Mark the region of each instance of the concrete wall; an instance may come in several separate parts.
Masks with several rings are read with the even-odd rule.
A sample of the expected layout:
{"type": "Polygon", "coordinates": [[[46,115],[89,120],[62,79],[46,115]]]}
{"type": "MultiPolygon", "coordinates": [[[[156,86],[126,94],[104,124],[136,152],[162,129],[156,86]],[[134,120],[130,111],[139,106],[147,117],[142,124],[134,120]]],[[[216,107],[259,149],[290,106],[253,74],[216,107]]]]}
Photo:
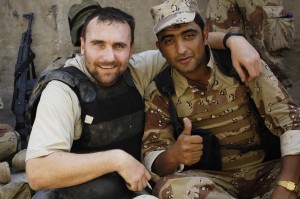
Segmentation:
{"type": "MultiPolygon", "coordinates": [[[[68,10],[73,4],[82,2],[80,0],[0,0],[0,12],[1,16],[0,23],[0,81],[0,96],[4,104],[4,109],[0,111],[0,123],[6,123],[14,125],[14,115],[10,110],[13,87],[14,76],[13,75],[17,58],[19,45],[21,40],[21,34],[27,29],[28,21],[21,16],[25,13],[34,12],[34,17],[32,35],[32,49],[35,53],[36,57],[34,61],[38,74],[50,64],[54,60],[60,56],[64,57],[70,55],[73,50],[71,45],[67,17],[68,10]]],[[[154,43],[155,39],[152,29],[153,23],[149,12],[149,8],[154,5],[164,2],[164,0],[128,0],[124,1],[108,0],[98,0],[101,6],[111,6],[119,8],[132,14],[136,19],[137,26],[136,29],[136,53],[148,49],[155,49],[154,43]]],[[[287,58],[287,65],[294,81],[298,79],[296,74],[300,74],[300,67],[298,66],[300,45],[299,41],[300,37],[297,35],[295,47],[285,55],[287,58]]],[[[288,9],[294,13],[297,24],[297,32],[299,32],[299,25],[300,18],[298,10],[300,9],[299,0],[290,0],[286,2],[288,9]]],[[[203,18],[204,16],[207,0],[198,0],[201,10],[203,18]]],[[[299,103],[300,101],[299,89],[297,85],[291,92],[296,98],[299,103]]]]}

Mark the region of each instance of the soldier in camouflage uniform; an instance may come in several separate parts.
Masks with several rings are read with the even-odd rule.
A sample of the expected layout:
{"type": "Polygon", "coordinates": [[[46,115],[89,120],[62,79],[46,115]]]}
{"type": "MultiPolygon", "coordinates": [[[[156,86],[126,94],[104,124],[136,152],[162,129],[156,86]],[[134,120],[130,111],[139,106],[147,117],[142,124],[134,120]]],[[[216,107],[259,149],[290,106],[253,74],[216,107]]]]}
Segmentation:
{"type": "Polygon", "coordinates": [[[146,122],[142,145],[142,158],[147,169],[152,172],[152,178],[156,183],[153,191],[154,195],[162,199],[173,198],[179,199],[221,198],[277,198],[297,198],[297,186],[299,182],[300,170],[300,108],[291,98],[264,61],[261,61],[264,66],[262,74],[254,81],[243,84],[234,78],[224,75],[217,66],[215,58],[207,44],[208,31],[205,27],[195,0],[170,0],[152,8],[151,13],[155,23],[154,30],[158,39],[156,44],[171,66],[171,76],[174,82],[175,90],[172,100],[176,108],[179,120],[183,120],[184,128],[176,140],[174,133],[174,128],[171,121],[168,97],[161,94],[153,81],[147,88],[145,97],[146,101],[146,122]],[[191,135],[191,127],[205,129],[214,134],[219,139],[222,166],[222,170],[188,170],[184,168],[196,163],[202,158],[203,140],[199,135],[191,135]],[[248,93],[250,93],[260,114],[269,130],[276,136],[280,136],[282,160],[275,160],[264,162],[266,154],[261,145],[261,139],[256,130],[257,119],[249,105],[248,93]],[[252,150],[242,153],[240,149],[247,148],[252,150]],[[282,186],[276,184],[280,181],[285,181],[282,186]],[[292,188],[285,185],[287,183],[292,184],[292,188]],[[238,147],[234,149],[229,146],[238,147]]]}
{"type": "Polygon", "coordinates": [[[286,88],[292,87],[292,81],[288,78],[286,70],[283,64],[283,61],[281,53],[282,49],[290,48],[293,42],[295,31],[293,20],[293,16],[284,9],[282,0],[209,0],[207,10],[207,25],[210,31],[219,32],[224,32],[235,31],[244,34],[259,52],[263,60],[268,64],[272,71],[286,88]]]}

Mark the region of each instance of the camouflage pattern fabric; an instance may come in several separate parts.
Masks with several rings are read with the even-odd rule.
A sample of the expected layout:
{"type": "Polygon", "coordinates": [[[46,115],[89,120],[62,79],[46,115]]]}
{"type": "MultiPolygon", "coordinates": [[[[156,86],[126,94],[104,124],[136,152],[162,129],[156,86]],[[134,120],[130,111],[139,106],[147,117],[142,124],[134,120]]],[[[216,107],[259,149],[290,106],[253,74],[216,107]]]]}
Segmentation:
{"type": "Polygon", "coordinates": [[[20,138],[19,134],[9,125],[7,124],[0,124],[0,161],[11,158],[14,154],[20,150],[20,138]]]}
{"type": "MultiPolygon", "coordinates": [[[[242,195],[251,193],[262,197],[274,188],[275,177],[278,173],[279,163],[275,162],[268,163],[266,167],[263,161],[266,153],[261,149],[254,149],[245,153],[239,150],[224,148],[229,145],[242,148],[262,143],[255,128],[256,122],[255,117],[247,104],[246,92],[250,92],[251,96],[264,119],[266,125],[273,134],[279,136],[290,130],[300,130],[300,121],[299,106],[294,102],[266,64],[262,61],[264,69],[260,77],[246,85],[240,85],[236,79],[225,76],[218,68],[212,57],[207,66],[211,68],[212,73],[207,86],[200,85],[194,82],[190,82],[174,69],[172,71],[172,77],[174,82],[176,95],[173,96],[173,101],[180,119],[187,117],[191,120],[193,127],[206,129],[217,136],[221,145],[222,171],[187,171],[164,177],[160,177],[153,173],[152,178],[157,183],[154,193],[161,198],[205,198],[226,198],[238,197],[242,195]],[[266,173],[274,179],[264,180],[266,187],[259,190],[256,186],[262,178],[261,172],[266,173]],[[195,193],[201,191],[200,195],[195,193]]],[[[160,151],[165,150],[175,143],[172,127],[167,97],[161,95],[157,89],[155,83],[151,83],[146,90],[146,119],[145,130],[142,143],[142,156],[147,169],[152,167],[146,164],[160,151]]]]}
{"type": "Polygon", "coordinates": [[[152,7],[150,11],[151,14],[155,24],[153,29],[155,33],[156,34],[165,28],[172,25],[179,23],[188,23],[193,21],[195,17],[195,13],[196,13],[200,14],[200,11],[196,1],[192,0],[187,0],[183,1],[179,0],[169,0],[160,5],[152,7]],[[175,13],[174,15],[172,14],[175,13]]]}
{"type": "MultiPolygon", "coordinates": [[[[229,198],[237,198],[239,193],[239,198],[247,198],[245,197],[241,197],[241,191],[246,192],[243,194],[249,194],[254,192],[248,188],[253,187],[253,183],[256,183],[254,178],[259,171],[259,168],[245,168],[242,170],[237,170],[229,172],[209,172],[193,170],[194,171],[187,171],[180,173],[176,173],[165,178],[157,183],[154,189],[154,195],[159,195],[160,198],[202,198],[214,198],[218,199],[229,198]],[[161,190],[161,194],[157,193],[157,190],[161,190]],[[248,185],[252,184],[252,186],[248,185]]],[[[277,178],[272,175],[272,182],[277,178]]]]}
{"type": "Polygon", "coordinates": [[[225,172],[219,171],[209,171],[191,170],[173,174],[165,177],[158,181],[153,191],[153,194],[158,197],[164,199],[174,198],[195,199],[199,199],[203,198],[210,199],[225,199],[240,198],[244,199],[251,198],[256,198],[265,199],[269,198],[275,187],[280,169],[280,160],[276,160],[264,163],[225,172]]]}
{"type": "Polygon", "coordinates": [[[293,16],[284,9],[282,0],[209,0],[207,10],[207,25],[210,31],[214,32],[218,31],[223,32],[235,31],[246,35],[246,37],[251,44],[255,47],[260,54],[262,58],[269,66],[273,72],[286,88],[292,86],[292,82],[288,77],[283,63],[283,59],[281,54],[281,50],[291,47],[294,39],[295,31],[293,19],[293,16]]]}
{"type": "Polygon", "coordinates": [[[27,182],[12,182],[0,188],[0,198],[3,199],[31,199],[32,195],[32,192],[27,182]]]}

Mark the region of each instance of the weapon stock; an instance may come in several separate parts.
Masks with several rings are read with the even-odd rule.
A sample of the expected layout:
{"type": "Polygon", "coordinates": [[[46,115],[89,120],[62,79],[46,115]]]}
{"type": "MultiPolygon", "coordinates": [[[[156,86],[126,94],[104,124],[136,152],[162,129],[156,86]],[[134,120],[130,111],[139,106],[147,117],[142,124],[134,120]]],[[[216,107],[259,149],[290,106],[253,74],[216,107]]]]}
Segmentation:
{"type": "Polygon", "coordinates": [[[29,21],[27,30],[22,34],[22,39],[18,54],[17,62],[15,66],[15,70],[14,77],[15,75],[14,85],[14,89],[11,109],[16,117],[16,123],[15,130],[18,131],[21,137],[22,144],[22,148],[25,148],[27,144],[27,134],[25,126],[25,114],[27,110],[29,98],[33,88],[36,81],[36,75],[33,60],[35,56],[30,47],[32,42],[31,34],[32,30],[33,12],[26,14],[22,16],[29,21]]]}

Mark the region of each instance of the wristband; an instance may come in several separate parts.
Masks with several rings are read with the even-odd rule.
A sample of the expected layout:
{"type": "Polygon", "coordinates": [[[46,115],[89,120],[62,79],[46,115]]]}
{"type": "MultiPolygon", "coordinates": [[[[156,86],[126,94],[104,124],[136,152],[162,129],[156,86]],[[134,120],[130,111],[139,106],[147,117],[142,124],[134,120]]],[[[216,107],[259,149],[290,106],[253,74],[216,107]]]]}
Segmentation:
{"type": "Polygon", "coordinates": [[[229,49],[226,43],[229,37],[234,36],[243,36],[244,38],[244,35],[238,32],[229,32],[227,33],[226,33],[223,39],[223,45],[225,48],[225,49],[229,50],[229,49]]]}

